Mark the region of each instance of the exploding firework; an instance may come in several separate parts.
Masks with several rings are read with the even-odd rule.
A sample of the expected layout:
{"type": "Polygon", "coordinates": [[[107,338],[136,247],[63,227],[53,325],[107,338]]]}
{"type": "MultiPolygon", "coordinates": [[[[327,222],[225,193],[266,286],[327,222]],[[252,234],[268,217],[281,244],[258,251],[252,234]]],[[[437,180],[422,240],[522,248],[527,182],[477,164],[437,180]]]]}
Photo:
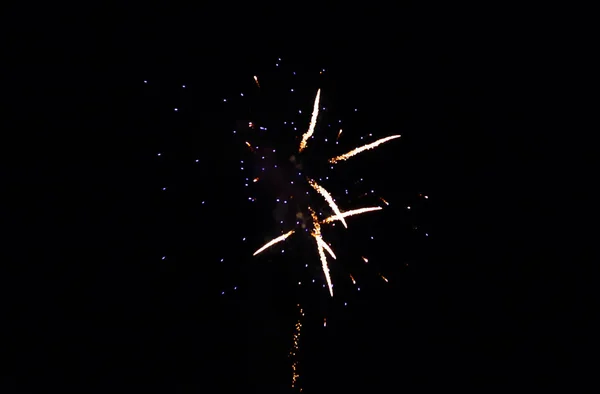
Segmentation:
{"type": "MultiPolygon", "coordinates": [[[[297,223],[305,230],[308,224],[311,228],[310,234],[314,240],[321,263],[322,268],[330,294],[333,298],[333,285],[331,279],[330,272],[325,251],[335,260],[336,256],[333,251],[324,239],[321,230],[321,224],[329,224],[339,220],[346,229],[348,227],[345,218],[382,209],[381,207],[365,207],[346,211],[342,211],[329,191],[313,179],[306,177],[294,181],[278,182],[278,184],[290,184],[288,196],[290,201],[295,200],[297,209],[297,223]],[[324,199],[333,214],[324,220],[319,220],[317,215],[309,206],[311,198],[305,198],[310,192],[298,193],[298,189],[293,182],[302,182],[318,193],[320,197],[324,199]],[[310,221],[305,220],[310,217],[310,221]]],[[[301,137],[296,153],[290,157],[290,162],[298,172],[300,176],[305,164],[300,160],[300,155],[307,149],[309,142],[314,136],[316,126],[319,115],[319,107],[322,89],[318,89],[315,97],[311,119],[307,130],[301,137]]],[[[348,159],[378,146],[384,143],[400,137],[400,135],[393,135],[354,149],[344,154],[328,159],[331,165],[348,159]]],[[[285,240],[291,235],[295,233],[293,229],[271,240],[254,252],[256,256],[274,245],[285,240]]],[[[249,143],[245,143],[254,154],[260,147],[254,147],[249,143]]],[[[343,130],[339,130],[336,140],[340,137],[343,130]]],[[[387,206],[387,201],[382,200],[387,206]]]]}

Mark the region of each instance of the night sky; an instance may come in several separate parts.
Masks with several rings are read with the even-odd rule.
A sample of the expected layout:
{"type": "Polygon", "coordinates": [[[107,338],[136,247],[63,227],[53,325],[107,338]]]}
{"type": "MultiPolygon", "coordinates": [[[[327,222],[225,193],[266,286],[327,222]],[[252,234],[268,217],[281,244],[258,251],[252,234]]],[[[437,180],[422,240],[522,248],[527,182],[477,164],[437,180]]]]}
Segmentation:
{"type": "Polygon", "coordinates": [[[269,16],[273,11],[180,9],[88,10],[37,10],[13,31],[24,33],[30,25],[39,33],[15,40],[14,98],[8,106],[25,153],[10,160],[7,183],[18,194],[7,217],[13,229],[16,276],[3,286],[14,318],[16,351],[2,377],[8,392],[36,393],[54,388],[104,392],[124,387],[134,392],[292,393],[292,362],[297,361],[298,385],[304,393],[356,392],[382,393],[417,387],[451,388],[503,384],[541,384],[553,379],[568,380],[583,341],[571,332],[587,318],[578,301],[587,297],[577,275],[561,286],[555,283],[575,271],[567,265],[545,264],[535,249],[544,246],[543,236],[532,229],[550,221],[533,191],[540,178],[530,169],[532,144],[522,133],[529,127],[528,46],[513,33],[492,28],[502,25],[489,15],[472,21],[461,8],[422,9],[413,5],[386,11],[304,8],[282,17],[269,16]],[[335,296],[330,298],[313,238],[301,231],[259,255],[251,255],[268,240],[295,227],[296,207],[284,195],[295,195],[299,207],[309,203],[318,212],[331,213],[323,199],[305,185],[288,183],[296,173],[288,158],[309,125],[315,94],[321,88],[321,112],[302,164],[333,195],[343,211],[368,206],[384,207],[323,230],[338,258],[329,260],[335,296]],[[326,159],[395,133],[403,136],[329,168],[326,159]],[[304,312],[299,348],[290,359],[299,303],[304,312]],[[244,141],[261,148],[251,154],[244,141]]]}

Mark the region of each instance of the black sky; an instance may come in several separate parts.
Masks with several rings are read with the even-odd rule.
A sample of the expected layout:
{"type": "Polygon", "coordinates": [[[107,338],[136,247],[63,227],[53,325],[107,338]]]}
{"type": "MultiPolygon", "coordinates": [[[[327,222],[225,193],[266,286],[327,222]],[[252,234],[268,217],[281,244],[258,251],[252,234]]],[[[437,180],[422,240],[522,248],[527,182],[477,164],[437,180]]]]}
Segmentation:
{"type": "MultiPolygon", "coordinates": [[[[25,20],[11,27],[13,60],[7,69],[15,93],[5,109],[14,116],[15,147],[23,147],[23,155],[8,147],[6,185],[17,194],[6,213],[16,277],[7,276],[5,303],[12,313],[9,366],[1,375],[8,392],[30,393],[71,388],[84,392],[127,387],[140,392],[156,387],[163,392],[289,392],[291,371],[288,358],[297,302],[307,305],[299,358],[302,387],[306,393],[365,391],[376,393],[425,386],[448,388],[504,384],[542,384],[552,380],[569,381],[576,371],[585,336],[573,334],[588,319],[581,302],[589,290],[570,264],[547,263],[537,250],[549,247],[540,231],[556,208],[541,205],[534,190],[543,177],[531,157],[537,148],[527,131],[536,127],[529,116],[534,105],[531,84],[535,43],[526,34],[531,22],[526,13],[468,6],[403,5],[391,10],[299,5],[242,10],[232,4],[208,9],[145,7],[113,10],[102,6],[11,11],[25,20]],[[340,301],[331,301],[324,292],[300,292],[292,285],[298,268],[309,255],[298,240],[295,257],[257,260],[250,256],[274,226],[269,205],[240,205],[246,192],[238,178],[238,159],[245,153],[229,133],[240,118],[220,100],[251,88],[253,74],[288,83],[273,66],[282,57],[282,69],[309,75],[324,67],[328,106],[351,118],[356,131],[370,127],[376,135],[403,134],[402,141],[348,167],[371,174],[385,167],[385,172],[369,180],[395,202],[384,215],[356,219],[365,230],[335,236],[347,260],[366,248],[392,280],[384,286],[374,273],[359,294],[340,285],[340,301]],[[378,235],[378,248],[363,245],[370,231],[378,235]],[[240,284],[239,292],[221,298],[221,290],[240,284]],[[228,232],[249,238],[247,243],[228,241],[228,232]],[[328,328],[323,330],[321,316],[328,316],[328,328]]],[[[319,78],[302,77],[307,92],[319,86],[319,78]]],[[[313,93],[304,93],[310,109],[313,93]]]]}

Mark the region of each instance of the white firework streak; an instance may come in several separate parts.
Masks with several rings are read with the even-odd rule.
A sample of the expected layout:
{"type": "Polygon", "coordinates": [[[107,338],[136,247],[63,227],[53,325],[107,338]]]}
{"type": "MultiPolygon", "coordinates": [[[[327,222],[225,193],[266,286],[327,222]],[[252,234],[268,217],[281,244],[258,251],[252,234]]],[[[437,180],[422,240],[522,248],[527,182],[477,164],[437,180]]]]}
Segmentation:
{"type": "Polygon", "coordinates": [[[316,124],[319,111],[320,90],[319,88],[314,103],[312,115],[308,130],[302,137],[299,148],[299,152],[302,152],[306,148],[308,139],[313,135],[316,124]]]}
{"type": "Polygon", "coordinates": [[[317,245],[318,251],[322,265],[323,271],[325,275],[331,297],[333,297],[333,290],[330,275],[329,269],[324,251],[324,249],[322,245],[325,243],[320,235],[314,235],[317,241],[317,245]]]}
{"type": "Polygon", "coordinates": [[[252,255],[255,256],[271,246],[275,244],[284,240],[292,234],[294,233],[294,230],[292,230],[287,233],[273,239],[267,243],[259,249],[252,255]]]}
{"type": "Polygon", "coordinates": [[[321,234],[321,229],[320,224],[316,215],[314,211],[309,207],[309,211],[310,211],[313,222],[314,228],[311,235],[315,238],[317,246],[318,253],[322,264],[322,268],[326,279],[331,297],[333,297],[333,290],[330,275],[329,269],[323,245],[328,246],[323,240],[321,234]]]}
{"type": "MultiPolygon", "coordinates": [[[[380,207],[365,207],[367,208],[362,208],[354,210],[346,211],[341,214],[341,217],[345,218],[346,217],[353,216],[355,215],[364,213],[384,209],[380,207]]],[[[323,223],[330,223],[336,220],[341,220],[339,215],[333,215],[323,220],[323,223]]]]}
{"type": "Polygon", "coordinates": [[[317,184],[313,179],[307,178],[308,182],[317,192],[323,196],[338,218],[347,229],[347,225],[340,210],[333,200],[333,199],[329,192],[321,186],[317,184]]]}
{"type": "Polygon", "coordinates": [[[333,259],[336,259],[336,256],[328,244],[321,238],[317,238],[317,242],[321,244],[324,249],[328,252],[333,259]]]}
{"type": "Polygon", "coordinates": [[[376,147],[381,144],[397,138],[401,138],[401,135],[394,135],[392,136],[386,137],[378,140],[374,142],[354,149],[342,155],[333,158],[328,161],[331,163],[335,163],[339,161],[347,160],[347,159],[360,153],[364,151],[372,149],[376,147]]]}

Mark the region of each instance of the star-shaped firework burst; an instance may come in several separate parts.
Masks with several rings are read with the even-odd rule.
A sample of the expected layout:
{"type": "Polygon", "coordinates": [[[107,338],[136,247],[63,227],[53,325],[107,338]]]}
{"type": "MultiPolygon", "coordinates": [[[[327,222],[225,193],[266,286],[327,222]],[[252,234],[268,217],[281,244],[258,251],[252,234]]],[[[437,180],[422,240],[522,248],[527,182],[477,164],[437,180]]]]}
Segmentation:
{"type": "MultiPolygon", "coordinates": [[[[311,235],[315,240],[318,253],[322,264],[322,267],[329,289],[330,294],[333,298],[333,286],[331,280],[327,259],[326,252],[334,259],[336,259],[334,252],[323,238],[321,231],[321,225],[329,224],[339,221],[347,228],[347,224],[345,218],[356,215],[368,212],[383,209],[380,207],[367,207],[345,211],[341,211],[331,194],[322,186],[309,177],[305,177],[306,182],[318,193],[323,197],[334,213],[335,214],[323,220],[319,220],[316,214],[309,204],[304,208],[310,213],[312,225],[311,235]]],[[[298,147],[297,154],[302,152],[306,149],[309,140],[313,136],[319,113],[319,106],[321,91],[319,88],[315,98],[312,115],[308,129],[302,136],[298,147]]],[[[402,137],[399,135],[393,135],[378,140],[374,142],[354,149],[344,154],[329,159],[329,164],[334,164],[348,159],[360,153],[374,148],[388,141],[402,137]]],[[[253,254],[257,255],[272,246],[283,241],[290,236],[297,230],[292,229],[286,233],[269,241],[253,254]]],[[[251,145],[247,143],[250,148],[252,149],[251,145]]],[[[256,83],[258,83],[255,76],[256,83]]]]}

